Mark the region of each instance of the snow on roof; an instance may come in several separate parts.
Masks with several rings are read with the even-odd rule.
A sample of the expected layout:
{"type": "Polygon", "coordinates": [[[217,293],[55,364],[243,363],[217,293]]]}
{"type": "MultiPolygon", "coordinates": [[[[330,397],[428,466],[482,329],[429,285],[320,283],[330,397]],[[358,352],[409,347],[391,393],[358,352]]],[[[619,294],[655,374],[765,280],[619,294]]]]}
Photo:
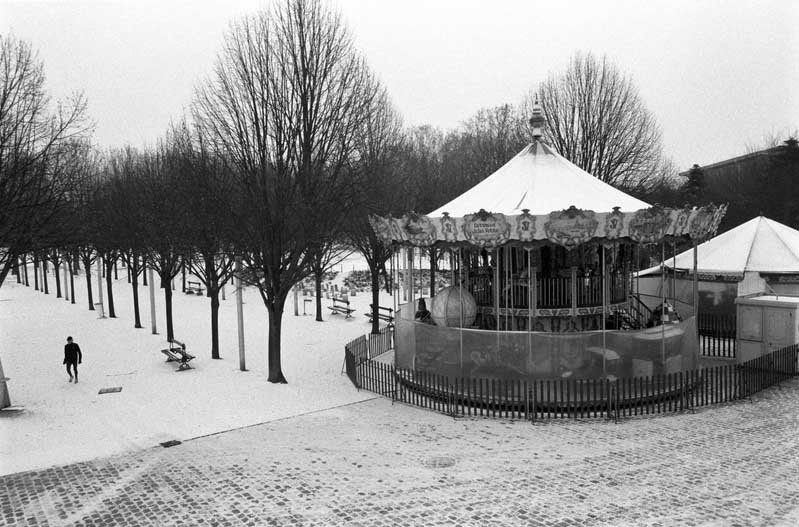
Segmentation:
{"type": "Polygon", "coordinates": [[[481,209],[507,215],[521,214],[524,208],[532,214],[544,214],[573,207],[607,213],[617,206],[623,211],[633,211],[651,207],[647,203],[637,199],[605,183],[573,164],[542,142],[536,141],[526,147],[513,158],[491,175],[461,195],[430,213],[431,217],[440,217],[446,212],[453,217],[459,217],[476,212],[481,209]]]}

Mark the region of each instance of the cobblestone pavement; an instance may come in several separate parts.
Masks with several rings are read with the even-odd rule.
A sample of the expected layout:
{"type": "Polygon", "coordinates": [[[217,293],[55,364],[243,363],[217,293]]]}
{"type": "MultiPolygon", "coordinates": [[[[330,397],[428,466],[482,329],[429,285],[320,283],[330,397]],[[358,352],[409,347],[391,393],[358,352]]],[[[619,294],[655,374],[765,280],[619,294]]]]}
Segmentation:
{"type": "Polygon", "coordinates": [[[10,475],[0,479],[0,503],[3,525],[144,525],[148,526],[199,525],[355,525],[372,526],[505,525],[560,526],[605,525],[666,526],[679,525],[746,526],[799,525],[799,378],[765,391],[748,401],[703,409],[697,413],[630,419],[617,424],[591,420],[536,423],[483,418],[457,419],[377,399],[192,440],[170,448],[157,447],[93,461],[10,475]]]}

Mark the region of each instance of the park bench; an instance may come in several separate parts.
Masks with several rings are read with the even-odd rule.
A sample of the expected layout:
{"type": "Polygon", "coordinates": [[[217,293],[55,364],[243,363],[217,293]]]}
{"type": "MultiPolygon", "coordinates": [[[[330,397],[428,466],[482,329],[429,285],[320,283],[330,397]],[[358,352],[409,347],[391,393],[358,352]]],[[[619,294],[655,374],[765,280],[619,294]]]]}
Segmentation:
{"type": "Polygon", "coordinates": [[[327,307],[335,314],[345,314],[345,318],[350,318],[351,315],[355,310],[349,307],[350,304],[348,299],[333,297],[333,305],[327,307]]]}
{"type": "Polygon", "coordinates": [[[389,324],[393,324],[394,317],[393,316],[393,309],[391,308],[381,306],[377,305],[377,311],[374,304],[369,304],[372,311],[366,314],[370,322],[372,322],[376,312],[379,320],[383,320],[389,324]]]}
{"type": "Polygon", "coordinates": [[[170,347],[166,349],[162,349],[161,351],[167,358],[166,362],[179,362],[180,364],[177,371],[181,371],[192,368],[189,364],[189,362],[196,357],[186,352],[185,344],[174,339],[170,341],[170,347]]]}
{"type": "Polygon", "coordinates": [[[193,294],[202,295],[204,291],[201,283],[196,281],[188,281],[185,290],[185,294],[193,294]]]}

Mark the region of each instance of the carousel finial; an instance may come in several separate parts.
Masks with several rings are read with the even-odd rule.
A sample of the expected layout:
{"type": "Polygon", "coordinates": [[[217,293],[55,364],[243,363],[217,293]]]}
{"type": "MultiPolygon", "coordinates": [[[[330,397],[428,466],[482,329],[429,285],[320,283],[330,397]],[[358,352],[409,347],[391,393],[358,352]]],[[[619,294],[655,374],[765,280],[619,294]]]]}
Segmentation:
{"type": "Polygon", "coordinates": [[[533,130],[532,133],[534,141],[538,141],[543,135],[542,130],[546,123],[546,119],[542,108],[539,102],[538,95],[536,94],[535,100],[532,111],[532,116],[529,121],[530,124],[533,130]]]}

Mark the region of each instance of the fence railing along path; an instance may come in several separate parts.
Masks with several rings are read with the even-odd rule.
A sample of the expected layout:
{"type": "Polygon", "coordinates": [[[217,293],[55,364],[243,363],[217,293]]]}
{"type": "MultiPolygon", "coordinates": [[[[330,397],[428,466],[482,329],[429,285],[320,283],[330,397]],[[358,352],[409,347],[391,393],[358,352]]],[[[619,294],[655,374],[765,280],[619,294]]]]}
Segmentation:
{"type": "Polygon", "coordinates": [[[378,335],[358,338],[345,346],[345,363],[348,376],[355,386],[404,403],[456,416],[489,416],[532,420],[571,418],[618,418],[687,411],[706,406],[743,399],[798,375],[799,345],[790,346],[744,363],[702,368],[682,372],[644,377],[609,379],[560,379],[538,380],[471,378],[451,378],[419,370],[398,369],[393,364],[378,361],[373,358],[393,348],[393,330],[386,328],[378,335]]]}
{"type": "Polygon", "coordinates": [[[700,343],[700,349],[703,355],[716,357],[731,358],[735,358],[736,354],[736,332],[737,322],[736,315],[719,315],[703,313],[699,313],[697,320],[700,343]]]}

